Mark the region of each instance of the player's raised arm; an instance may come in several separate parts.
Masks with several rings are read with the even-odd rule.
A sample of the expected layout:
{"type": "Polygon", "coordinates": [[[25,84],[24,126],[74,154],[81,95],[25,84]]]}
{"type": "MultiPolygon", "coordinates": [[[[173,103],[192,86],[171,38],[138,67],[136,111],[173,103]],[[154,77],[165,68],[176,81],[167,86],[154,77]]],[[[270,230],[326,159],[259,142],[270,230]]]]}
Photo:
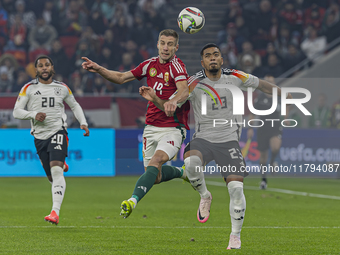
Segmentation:
{"type": "Polygon", "coordinates": [[[134,75],[133,75],[131,71],[123,72],[125,73],[109,70],[92,61],[86,57],[82,57],[82,58],[85,62],[82,63],[82,67],[86,70],[100,74],[102,77],[110,81],[111,82],[118,84],[122,84],[136,79],[134,75]]]}
{"type": "Polygon", "coordinates": [[[176,111],[177,105],[179,103],[185,102],[187,99],[189,95],[189,90],[187,81],[186,80],[184,81],[180,81],[176,83],[177,90],[177,94],[171,99],[168,101],[164,103],[164,111],[168,117],[171,116],[173,116],[175,111],[176,111]]]}
{"type": "MultiPolygon", "coordinates": [[[[278,92],[278,96],[282,97],[281,96],[281,89],[276,85],[269,82],[268,81],[259,79],[259,82],[258,89],[267,94],[273,95],[272,94],[273,88],[277,88],[278,92]]],[[[293,96],[289,93],[287,96],[287,98],[291,99],[292,97],[293,96]]]]}

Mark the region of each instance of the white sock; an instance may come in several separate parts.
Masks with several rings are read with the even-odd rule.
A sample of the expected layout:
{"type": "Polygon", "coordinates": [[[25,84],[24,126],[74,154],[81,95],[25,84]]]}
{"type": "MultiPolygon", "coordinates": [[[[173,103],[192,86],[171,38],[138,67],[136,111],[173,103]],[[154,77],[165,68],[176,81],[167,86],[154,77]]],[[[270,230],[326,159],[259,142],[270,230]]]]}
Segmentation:
{"type": "Polygon", "coordinates": [[[136,207],[137,203],[137,199],[133,197],[129,198],[131,199],[127,199],[133,202],[134,204],[134,209],[136,207]]]}
{"type": "Polygon", "coordinates": [[[61,167],[57,166],[53,166],[51,169],[51,173],[53,181],[52,186],[52,198],[53,202],[52,209],[53,210],[59,215],[60,208],[63,200],[66,187],[66,184],[65,179],[63,175],[63,170],[61,167]]]}
{"type": "Polygon", "coordinates": [[[243,191],[243,182],[236,181],[232,181],[227,184],[230,198],[230,205],[229,209],[231,218],[232,230],[231,234],[233,235],[240,236],[240,234],[244,219],[246,207],[246,202],[245,197],[243,191]]]}
{"type": "Polygon", "coordinates": [[[200,157],[196,156],[190,156],[184,160],[186,173],[189,180],[194,189],[198,191],[202,199],[203,198],[207,198],[211,195],[207,189],[204,177],[204,174],[202,170],[202,163],[200,157]]]}

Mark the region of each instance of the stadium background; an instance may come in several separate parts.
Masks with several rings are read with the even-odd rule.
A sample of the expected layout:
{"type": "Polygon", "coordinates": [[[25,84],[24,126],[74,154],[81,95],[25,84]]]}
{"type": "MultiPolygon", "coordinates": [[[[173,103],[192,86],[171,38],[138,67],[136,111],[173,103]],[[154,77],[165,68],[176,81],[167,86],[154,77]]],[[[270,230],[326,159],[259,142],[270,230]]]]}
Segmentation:
{"type": "MultiPolygon", "coordinates": [[[[35,76],[33,62],[39,54],[48,54],[54,60],[56,73],[55,79],[65,82],[71,89],[84,110],[92,130],[90,139],[84,141],[80,130],[70,130],[70,156],[68,161],[72,170],[67,174],[71,176],[94,176],[137,175],[143,172],[141,157],[141,135],[147,103],[136,93],[143,82],[134,81],[124,85],[116,85],[82,69],[80,57],[85,56],[111,69],[122,71],[130,70],[144,60],[157,54],[156,45],[158,32],[165,28],[173,28],[180,33],[180,48],[177,55],[186,63],[189,75],[201,69],[199,51],[207,42],[215,42],[221,47],[225,67],[239,69],[258,76],[273,75],[280,86],[305,87],[311,92],[312,98],[306,106],[311,113],[318,107],[325,109],[324,117],[320,123],[312,117],[307,118],[297,109],[292,109],[289,117],[297,120],[299,124],[297,128],[283,130],[283,142],[278,161],[285,165],[307,163],[323,164],[340,162],[340,150],[338,146],[340,122],[340,95],[338,87],[338,61],[340,54],[340,26],[339,11],[340,1],[316,0],[277,0],[183,1],[174,0],[100,1],[73,0],[69,1],[0,0],[0,176],[44,176],[33,147],[33,137],[29,137],[29,121],[13,120],[12,111],[18,92],[23,85],[35,76]],[[194,35],[187,35],[179,31],[176,19],[178,12],[186,6],[196,6],[205,14],[206,24],[203,30],[194,35]],[[88,170],[84,172],[78,171],[82,163],[88,170]],[[27,172],[22,169],[24,164],[27,169],[37,169],[27,172]]],[[[254,137],[247,156],[248,164],[258,164],[257,142],[254,137]]],[[[78,124],[68,109],[69,128],[78,128],[78,124]]],[[[173,164],[180,166],[183,147],[173,164]]],[[[242,133],[241,146],[245,143],[245,132],[242,133]]],[[[339,176],[333,172],[328,177],[339,176]]]]}

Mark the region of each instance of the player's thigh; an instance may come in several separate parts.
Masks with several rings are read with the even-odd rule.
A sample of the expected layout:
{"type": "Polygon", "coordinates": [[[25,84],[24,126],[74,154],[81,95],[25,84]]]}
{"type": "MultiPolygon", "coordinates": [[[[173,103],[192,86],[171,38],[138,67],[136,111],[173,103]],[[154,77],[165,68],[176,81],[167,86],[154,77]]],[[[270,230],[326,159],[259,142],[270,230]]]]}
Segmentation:
{"type": "Polygon", "coordinates": [[[49,160],[49,154],[47,151],[49,140],[46,140],[34,139],[34,142],[36,149],[38,155],[41,163],[47,176],[51,176],[49,160]]]}
{"type": "Polygon", "coordinates": [[[39,158],[42,165],[46,174],[46,176],[51,176],[50,164],[49,153],[48,154],[47,150],[42,150],[38,152],[39,158]]]}
{"type": "Polygon", "coordinates": [[[213,160],[213,156],[211,148],[212,147],[212,143],[200,138],[196,138],[192,140],[186,145],[184,152],[184,158],[195,155],[200,157],[201,160],[203,165],[205,165],[211,161],[213,160]]]}
{"type": "Polygon", "coordinates": [[[228,142],[219,144],[214,144],[215,146],[213,152],[214,159],[219,170],[220,170],[223,177],[228,180],[228,175],[235,175],[239,176],[244,177],[248,175],[245,170],[245,162],[243,157],[241,151],[239,144],[237,141],[228,142]]]}
{"type": "Polygon", "coordinates": [[[269,143],[270,143],[270,147],[272,151],[278,151],[280,148],[282,143],[281,134],[276,134],[276,135],[271,137],[269,143]]]}
{"type": "Polygon", "coordinates": [[[157,142],[159,134],[157,132],[152,126],[146,126],[143,133],[143,145],[142,147],[144,167],[147,167],[151,159],[155,152],[158,142],[157,142]]]}
{"type": "Polygon", "coordinates": [[[165,152],[168,156],[169,160],[170,160],[176,156],[184,140],[186,135],[186,131],[182,129],[176,128],[167,128],[164,132],[163,134],[158,141],[157,148],[156,146],[156,151],[161,151],[165,152]]]}
{"type": "Polygon", "coordinates": [[[68,140],[66,132],[64,130],[60,130],[54,135],[49,139],[49,143],[48,146],[47,151],[49,155],[50,166],[54,166],[57,165],[62,166],[64,163],[65,159],[67,156],[68,144],[68,140]],[[62,163],[63,164],[57,163],[53,163],[57,161],[62,163]]]}

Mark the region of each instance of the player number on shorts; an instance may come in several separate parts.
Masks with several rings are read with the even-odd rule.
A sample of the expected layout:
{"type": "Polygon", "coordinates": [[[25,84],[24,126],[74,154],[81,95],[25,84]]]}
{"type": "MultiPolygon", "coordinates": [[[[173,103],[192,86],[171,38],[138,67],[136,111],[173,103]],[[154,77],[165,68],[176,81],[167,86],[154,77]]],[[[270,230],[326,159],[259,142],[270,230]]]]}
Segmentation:
{"type": "Polygon", "coordinates": [[[47,106],[51,107],[54,107],[55,105],[55,98],[53,97],[42,97],[42,107],[49,107],[47,106]]]}
{"type": "Polygon", "coordinates": [[[54,135],[51,140],[51,143],[56,144],[54,143],[62,145],[63,143],[63,135],[61,134],[56,134],[58,135],[54,135]]]}
{"type": "Polygon", "coordinates": [[[233,149],[230,149],[228,150],[232,159],[236,159],[238,158],[242,160],[243,158],[243,157],[240,151],[238,150],[240,149],[231,148],[233,149]]]}

